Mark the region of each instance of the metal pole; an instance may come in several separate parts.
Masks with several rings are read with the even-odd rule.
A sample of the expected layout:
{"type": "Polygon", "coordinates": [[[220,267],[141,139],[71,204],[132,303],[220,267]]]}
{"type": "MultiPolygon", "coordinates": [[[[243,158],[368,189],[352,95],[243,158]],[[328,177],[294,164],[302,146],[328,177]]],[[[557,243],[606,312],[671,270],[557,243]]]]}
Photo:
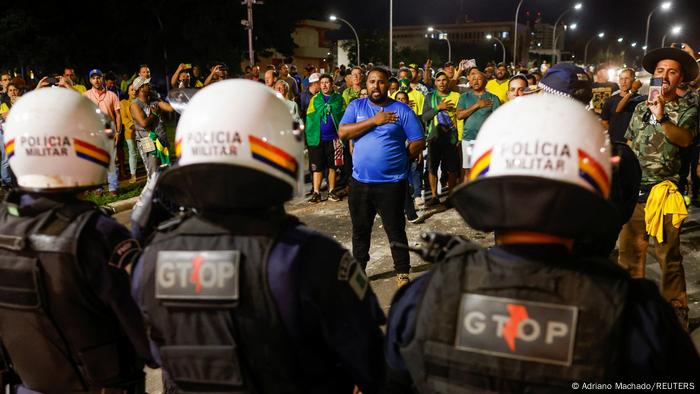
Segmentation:
{"type": "Polygon", "coordinates": [[[247,5],[248,27],[247,25],[248,33],[248,38],[249,60],[249,65],[252,67],[254,64],[254,60],[253,37],[253,4],[254,0],[247,0],[247,5]]]}
{"type": "Polygon", "coordinates": [[[552,60],[551,64],[553,65],[555,64],[556,56],[555,38],[556,36],[557,27],[562,18],[572,9],[567,9],[559,16],[555,23],[553,27],[552,40],[552,60]]]}
{"type": "Polygon", "coordinates": [[[588,41],[585,46],[584,53],[584,67],[588,66],[587,65],[587,59],[588,49],[589,45],[595,37],[588,40],[588,41]]]}
{"type": "Polygon", "coordinates": [[[338,17],[335,18],[343,22],[348,25],[354,34],[356,39],[357,53],[357,65],[361,64],[360,59],[360,42],[359,37],[356,31],[352,25],[346,20],[342,18],[338,17]]]}
{"type": "Polygon", "coordinates": [[[513,61],[514,65],[517,65],[517,49],[518,41],[517,43],[518,29],[518,17],[520,8],[524,0],[520,0],[516,9],[514,27],[514,32],[513,53],[514,51],[513,61]]]}
{"type": "Polygon", "coordinates": [[[448,62],[451,62],[451,47],[449,39],[447,38],[447,34],[445,34],[445,41],[447,42],[448,50],[448,62]]]}
{"type": "Polygon", "coordinates": [[[393,0],[390,0],[389,3],[390,8],[389,17],[389,57],[388,64],[390,73],[393,67],[393,0]]]}
{"type": "Polygon", "coordinates": [[[667,34],[663,34],[665,35],[662,38],[662,44],[661,46],[662,48],[665,47],[665,43],[667,36],[667,34]]]}
{"type": "Polygon", "coordinates": [[[494,36],[491,37],[496,40],[500,45],[502,48],[502,63],[504,63],[505,65],[506,57],[506,51],[504,43],[501,40],[494,36]]]}
{"type": "Polygon", "coordinates": [[[644,50],[644,55],[646,55],[648,46],[648,40],[650,24],[651,18],[654,13],[658,7],[653,9],[652,10],[648,15],[646,27],[645,39],[644,50]]]}

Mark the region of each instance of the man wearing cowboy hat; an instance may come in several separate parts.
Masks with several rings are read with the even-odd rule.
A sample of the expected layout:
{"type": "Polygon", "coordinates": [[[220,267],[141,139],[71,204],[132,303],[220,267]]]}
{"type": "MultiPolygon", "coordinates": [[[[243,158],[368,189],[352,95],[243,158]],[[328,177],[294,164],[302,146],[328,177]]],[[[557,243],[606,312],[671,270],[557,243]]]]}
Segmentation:
{"type": "Polygon", "coordinates": [[[676,48],[661,48],[649,52],[643,59],[643,68],[657,78],[662,78],[663,82],[661,94],[649,101],[640,102],[636,107],[625,136],[639,160],[642,170],[640,195],[632,217],[622,230],[619,239],[620,248],[619,263],[628,270],[633,277],[643,277],[644,273],[649,233],[655,238],[654,252],[662,272],[661,290],[663,295],[673,306],[683,326],[688,327],[688,300],[680,246],[680,227],[687,213],[682,197],[677,188],[681,163],[680,149],[689,146],[697,134],[698,109],[683,98],[677,96],[676,90],[681,82],[696,80],[699,71],[697,63],[688,53],[676,48]]]}

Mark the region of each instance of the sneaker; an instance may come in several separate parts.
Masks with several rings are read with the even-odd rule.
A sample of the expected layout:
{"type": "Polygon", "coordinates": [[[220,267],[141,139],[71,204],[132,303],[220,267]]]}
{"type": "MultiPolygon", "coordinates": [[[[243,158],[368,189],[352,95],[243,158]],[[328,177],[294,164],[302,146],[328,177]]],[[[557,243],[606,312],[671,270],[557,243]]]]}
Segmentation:
{"type": "Polygon", "coordinates": [[[309,200],[309,203],[318,203],[321,201],[321,197],[320,193],[316,192],[314,192],[309,200]]]}
{"type": "Polygon", "coordinates": [[[136,181],[137,180],[136,175],[131,175],[131,177],[129,181],[130,184],[134,184],[136,181]]]}
{"type": "Polygon", "coordinates": [[[410,281],[409,274],[405,273],[400,273],[396,275],[396,282],[397,288],[400,288],[410,283],[410,281]]]}
{"type": "Polygon", "coordinates": [[[341,201],[342,198],[338,196],[335,192],[336,191],[332,191],[328,193],[328,200],[335,202],[341,201]]]}

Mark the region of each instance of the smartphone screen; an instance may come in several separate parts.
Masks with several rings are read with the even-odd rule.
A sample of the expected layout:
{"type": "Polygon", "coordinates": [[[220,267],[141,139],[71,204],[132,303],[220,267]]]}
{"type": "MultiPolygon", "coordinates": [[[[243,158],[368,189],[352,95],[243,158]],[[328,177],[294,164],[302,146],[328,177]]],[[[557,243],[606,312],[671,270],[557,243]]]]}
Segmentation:
{"type": "Polygon", "coordinates": [[[662,92],[663,78],[651,78],[648,99],[647,101],[651,103],[652,102],[656,101],[658,97],[662,92]]]}

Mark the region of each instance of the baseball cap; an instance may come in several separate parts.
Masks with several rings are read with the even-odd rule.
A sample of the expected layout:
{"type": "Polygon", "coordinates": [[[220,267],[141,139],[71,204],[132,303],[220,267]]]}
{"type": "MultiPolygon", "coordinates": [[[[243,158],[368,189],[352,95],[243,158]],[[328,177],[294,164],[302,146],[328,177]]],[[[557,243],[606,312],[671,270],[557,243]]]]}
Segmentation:
{"type": "Polygon", "coordinates": [[[309,83],[311,83],[318,82],[320,79],[320,74],[318,73],[314,73],[309,76],[309,83]]]}
{"type": "Polygon", "coordinates": [[[409,69],[413,69],[418,70],[419,68],[417,64],[415,63],[410,63],[408,67],[409,69]]]}
{"type": "Polygon", "coordinates": [[[592,99],[592,84],[588,76],[583,69],[572,64],[564,63],[558,63],[551,67],[545,74],[539,82],[538,87],[547,93],[573,98],[586,104],[592,99]]]}
{"type": "Polygon", "coordinates": [[[103,72],[99,69],[92,69],[89,73],[89,78],[90,78],[94,75],[103,76],[103,72]]]}
{"type": "Polygon", "coordinates": [[[141,76],[138,77],[133,80],[132,85],[135,91],[136,91],[141,87],[146,84],[150,84],[150,78],[145,78],[141,76]]]}

